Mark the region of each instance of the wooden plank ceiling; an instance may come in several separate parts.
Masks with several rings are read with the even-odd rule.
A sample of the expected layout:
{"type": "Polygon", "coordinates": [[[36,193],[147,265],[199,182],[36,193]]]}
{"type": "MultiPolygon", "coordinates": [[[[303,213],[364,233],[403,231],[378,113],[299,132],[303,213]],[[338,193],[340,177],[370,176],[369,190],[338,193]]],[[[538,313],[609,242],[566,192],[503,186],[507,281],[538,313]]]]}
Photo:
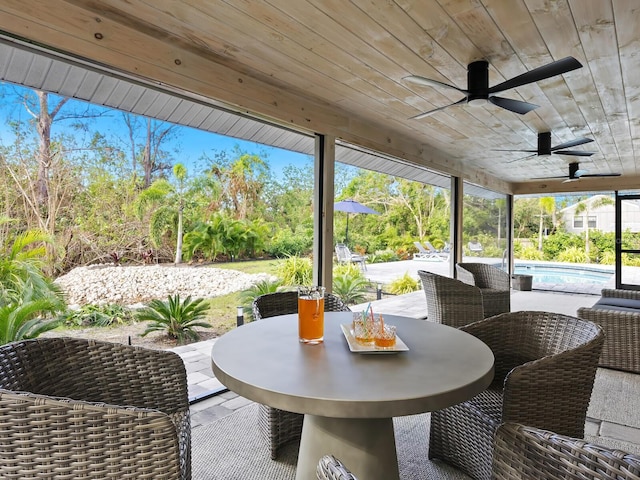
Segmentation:
{"type": "Polygon", "coordinates": [[[323,133],[498,190],[515,193],[632,189],[640,187],[640,167],[635,158],[640,152],[640,65],[636,53],[640,48],[640,10],[637,0],[207,0],[48,0],[44,9],[40,0],[4,0],[0,5],[0,31],[187,93],[220,102],[237,111],[306,131],[323,133]],[[467,64],[480,58],[489,61],[489,86],[570,55],[583,64],[582,69],[499,93],[504,97],[522,100],[541,106],[522,116],[489,104],[485,106],[457,105],[416,121],[409,117],[460,100],[461,94],[454,89],[420,86],[402,79],[415,74],[467,89],[467,64]],[[551,132],[553,146],[585,136],[595,141],[573,149],[596,152],[588,158],[559,155],[525,157],[523,153],[495,151],[501,149],[536,149],[538,132],[551,132]],[[586,178],[565,184],[561,179],[536,179],[568,175],[569,163],[577,161],[592,174],[622,173],[620,177],[586,178]]]}

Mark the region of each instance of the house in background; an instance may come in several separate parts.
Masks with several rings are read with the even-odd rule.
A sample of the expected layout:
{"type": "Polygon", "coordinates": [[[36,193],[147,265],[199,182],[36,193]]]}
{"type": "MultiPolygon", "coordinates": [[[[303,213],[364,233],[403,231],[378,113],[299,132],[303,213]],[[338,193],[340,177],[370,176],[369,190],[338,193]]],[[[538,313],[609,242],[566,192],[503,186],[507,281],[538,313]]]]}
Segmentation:
{"type": "MultiPolygon", "coordinates": [[[[615,232],[615,205],[611,196],[603,195],[595,195],[573,205],[560,210],[562,221],[567,232],[579,234],[585,231],[587,227],[590,229],[595,229],[605,232],[615,232]],[[610,199],[610,203],[602,203],[603,199],[610,199]]],[[[634,232],[640,232],[640,201],[627,201],[622,204],[623,209],[622,214],[624,228],[634,232]]]]}

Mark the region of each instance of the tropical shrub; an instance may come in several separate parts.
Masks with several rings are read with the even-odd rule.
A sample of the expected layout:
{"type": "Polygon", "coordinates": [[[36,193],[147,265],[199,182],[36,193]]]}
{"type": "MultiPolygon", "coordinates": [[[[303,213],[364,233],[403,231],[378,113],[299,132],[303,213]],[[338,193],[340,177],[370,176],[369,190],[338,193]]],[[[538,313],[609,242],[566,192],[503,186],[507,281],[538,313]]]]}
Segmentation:
{"type": "Polygon", "coordinates": [[[359,263],[354,263],[351,262],[347,263],[341,263],[333,266],[333,277],[345,275],[356,277],[360,277],[364,278],[364,275],[359,263]]]}
{"type": "MultiPolygon", "coordinates": [[[[40,230],[30,230],[11,238],[4,238],[0,254],[0,344],[36,337],[46,331],[56,328],[61,321],[56,315],[66,308],[61,289],[43,274],[42,270],[46,256],[45,244],[50,243],[50,237],[40,230]]],[[[11,220],[3,217],[0,224],[11,220]]]]}
{"type": "Polygon", "coordinates": [[[543,241],[543,245],[544,259],[551,261],[560,261],[559,258],[561,252],[568,248],[573,247],[584,249],[584,240],[580,235],[563,232],[556,232],[555,234],[547,236],[543,241]]]}
{"type": "Polygon", "coordinates": [[[543,260],[544,256],[543,252],[541,252],[536,248],[532,246],[527,246],[522,248],[521,249],[519,255],[516,257],[522,260],[543,260]]]}
{"type": "Polygon", "coordinates": [[[559,253],[558,257],[558,261],[562,262],[575,263],[587,263],[589,259],[588,258],[583,248],[575,247],[570,247],[559,253]]]}
{"type": "Polygon", "coordinates": [[[607,250],[600,253],[599,262],[601,264],[610,265],[614,265],[615,263],[615,252],[610,250],[607,250]]]}
{"type": "Polygon", "coordinates": [[[413,292],[420,288],[419,282],[413,278],[406,271],[403,276],[396,279],[389,284],[389,292],[395,295],[400,295],[413,292]]]}
{"type": "Polygon", "coordinates": [[[370,283],[361,275],[342,274],[333,277],[333,293],[342,299],[345,304],[349,305],[360,303],[366,300],[367,296],[366,294],[370,283]]]}
{"type": "Polygon", "coordinates": [[[241,306],[243,307],[244,317],[246,321],[253,321],[253,316],[252,305],[254,300],[258,297],[265,294],[274,293],[278,291],[282,285],[282,281],[278,279],[276,280],[263,280],[258,282],[248,289],[245,290],[240,293],[240,297],[241,306]]]}
{"type": "Polygon", "coordinates": [[[266,253],[272,256],[279,258],[291,256],[298,256],[306,253],[311,250],[313,242],[313,234],[306,232],[292,232],[289,228],[279,229],[271,240],[266,244],[265,249],[266,253]]]}
{"type": "Polygon", "coordinates": [[[137,311],[134,315],[138,321],[150,321],[151,323],[141,335],[145,336],[151,332],[160,331],[165,332],[171,339],[175,339],[179,344],[189,340],[194,341],[200,339],[195,327],[210,328],[209,324],[203,320],[209,307],[202,298],[192,300],[190,295],[181,302],[180,295],[168,296],[167,301],[153,300],[144,308],[137,311]]]}
{"type": "Polygon", "coordinates": [[[386,250],[379,250],[374,253],[369,255],[367,259],[368,263],[383,263],[395,261],[400,260],[396,252],[387,248],[386,250]]]}
{"type": "Polygon", "coordinates": [[[313,266],[310,258],[304,258],[296,256],[290,256],[282,263],[277,267],[278,277],[282,279],[282,284],[290,286],[305,285],[310,286],[313,282],[313,266]]]}
{"type": "Polygon", "coordinates": [[[0,302],[0,345],[25,339],[35,338],[47,331],[55,329],[60,324],[61,318],[52,316],[63,310],[65,306],[64,302],[60,297],[53,295],[45,296],[35,295],[33,290],[27,288],[22,290],[20,299],[15,298],[10,302],[0,302]]]}
{"type": "Polygon", "coordinates": [[[117,304],[109,304],[99,305],[87,304],[76,310],[68,310],[62,317],[63,323],[67,326],[73,327],[86,326],[93,326],[106,327],[116,325],[123,325],[132,323],[135,318],[132,310],[125,306],[117,304]]]}

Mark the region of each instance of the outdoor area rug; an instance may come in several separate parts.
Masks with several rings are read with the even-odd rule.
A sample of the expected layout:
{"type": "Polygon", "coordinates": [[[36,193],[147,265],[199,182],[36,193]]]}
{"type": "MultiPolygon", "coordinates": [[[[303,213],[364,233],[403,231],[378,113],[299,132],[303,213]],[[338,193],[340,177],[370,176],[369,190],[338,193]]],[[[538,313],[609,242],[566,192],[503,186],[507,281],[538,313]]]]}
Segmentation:
{"type": "MultiPolygon", "coordinates": [[[[268,447],[258,428],[257,417],[258,404],[252,404],[210,424],[198,427],[192,433],[192,450],[193,480],[293,480],[295,476],[298,444],[292,443],[282,448],[276,461],[271,461],[268,447]]],[[[429,432],[429,414],[395,418],[394,422],[400,474],[402,480],[467,480],[471,478],[445,464],[427,459],[429,432]]],[[[334,454],[339,458],[339,452],[334,454]]]]}

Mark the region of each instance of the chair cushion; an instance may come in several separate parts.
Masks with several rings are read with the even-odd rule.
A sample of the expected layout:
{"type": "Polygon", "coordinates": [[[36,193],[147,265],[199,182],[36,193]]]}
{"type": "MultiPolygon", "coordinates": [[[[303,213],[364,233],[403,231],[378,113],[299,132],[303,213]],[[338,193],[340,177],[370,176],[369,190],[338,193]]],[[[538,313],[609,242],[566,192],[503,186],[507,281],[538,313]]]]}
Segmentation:
{"type": "Polygon", "coordinates": [[[638,311],[640,314],[640,300],[623,298],[605,297],[601,297],[593,306],[592,308],[596,308],[613,310],[628,311],[638,311]],[[611,307],[617,307],[615,308],[609,308],[611,307]]]}

